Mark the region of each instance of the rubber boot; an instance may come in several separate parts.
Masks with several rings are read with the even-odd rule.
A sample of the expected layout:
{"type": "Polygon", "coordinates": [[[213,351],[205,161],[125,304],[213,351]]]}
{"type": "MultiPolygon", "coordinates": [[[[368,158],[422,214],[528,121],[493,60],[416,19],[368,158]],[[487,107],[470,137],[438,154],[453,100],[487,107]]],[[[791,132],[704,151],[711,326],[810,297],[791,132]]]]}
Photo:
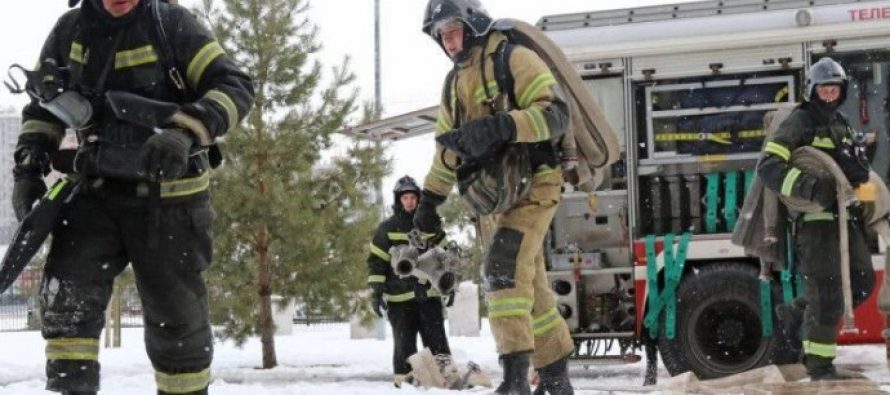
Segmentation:
{"type": "Polygon", "coordinates": [[[867,379],[867,377],[858,372],[847,369],[834,367],[832,358],[825,358],[808,354],[804,358],[807,373],[812,381],[845,380],[867,379]]]}
{"type": "Polygon", "coordinates": [[[568,357],[565,357],[541,368],[538,371],[540,382],[533,395],[574,395],[574,391],[568,376],[568,357]]]}
{"type": "Polygon", "coordinates": [[[782,332],[793,350],[800,351],[802,346],[801,329],[803,322],[803,317],[806,306],[806,301],[800,298],[793,300],[790,304],[786,303],[780,304],[776,306],[776,314],[779,321],[782,332]]]}
{"type": "Polygon", "coordinates": [[[500,395],[531,395],[531,390],[528,380],[529,358],[530,352],[518,352],[509,354],[501,355],[499,359],[503,369],[503,381],[497,388],[493,394],[500,395]]]}

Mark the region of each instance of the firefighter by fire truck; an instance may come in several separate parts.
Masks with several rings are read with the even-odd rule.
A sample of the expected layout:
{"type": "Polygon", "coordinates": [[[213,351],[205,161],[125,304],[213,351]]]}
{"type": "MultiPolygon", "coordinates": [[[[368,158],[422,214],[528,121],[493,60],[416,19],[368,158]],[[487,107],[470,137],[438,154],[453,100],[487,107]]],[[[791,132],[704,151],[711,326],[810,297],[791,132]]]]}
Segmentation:
{"type": "Polygon", "coordinates": [[[786,305],[779,306],[778,315],[792,338],[798,335],[802,341],[803,361],[812,380],[828,380],[862,378],[860,374],[833,366],[833,361],[837,354],[837,323],[843,312],[843,297],[841,283],[841,246],[837,211],[847,209],[851,216],[848,224],[850,265],[853,304],[858,305],[868,298],[873,288],[875,280],[860,210],[856,207],[845,208],[838,205],[835,180],[823,178],[793,166],[789,162],[793,153],[798,147],[811,146],[819,149],[831,156],[854,188],[869,181],[869,164],[862,144],[844,116],[838,109],[846,100],[848,83],[845,70],[838,62],[826,57],[815,63],[809,70],[804,102],[800,104],[767,140],[758,172],[767,187],[782,195],[802,198],[816,203],[825,208],[823,212],[799,213],[791,211],[790,216],[795,228],[796,269],[803,288],[801,297],[786,305]]]}

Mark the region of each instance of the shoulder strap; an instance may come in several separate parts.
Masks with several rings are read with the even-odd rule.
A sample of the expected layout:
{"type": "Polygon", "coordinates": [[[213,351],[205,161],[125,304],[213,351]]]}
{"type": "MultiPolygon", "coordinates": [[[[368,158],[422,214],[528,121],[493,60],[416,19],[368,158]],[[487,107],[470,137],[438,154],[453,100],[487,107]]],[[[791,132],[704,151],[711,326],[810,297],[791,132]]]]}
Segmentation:
{"type": "Polygon", "coordinates": [[[518,108],[518,102],[515,93],[515,81],[512,75],[509,62],[512,53],[515,48],[514,44],[509,42],[509,38],[500,43],[495,56],[494,71],[496,82],[500,91],[507,93],[510,103],[513,108],[518,108]]]}
{"type": "Polygon", "coordinates": [[[182,100],[187,100],[189,93],[188,89],[181,74],[176,66],[174,59],[174,52],[164,28],[163,21],[160,9],[160,0],[152,0],[151,6],[154,23],[157,42],[160,50],[157,55],[164,71],[176,89],[182,100]]]}

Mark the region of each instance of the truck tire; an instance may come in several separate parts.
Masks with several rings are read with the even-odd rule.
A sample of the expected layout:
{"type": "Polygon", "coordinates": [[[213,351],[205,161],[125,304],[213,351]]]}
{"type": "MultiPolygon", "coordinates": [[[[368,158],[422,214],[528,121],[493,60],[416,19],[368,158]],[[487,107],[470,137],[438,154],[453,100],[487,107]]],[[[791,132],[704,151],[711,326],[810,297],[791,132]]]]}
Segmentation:
{"type": "MultiPolygon", "coordinates": [[[[677,289],[676,327],[674,339],[667,339],[664,330],[665,317],[663,313],[660,322],[658,345],[664,365],[672,376],[691,370],[701,379],[717,378],[745,371],[772,363],[787,363],[797,359],[779,327],[773,310],[773,337],[767,337],[762,334],[760,311],[759,270],[752,265],[741,263],[717,263],[703,266],[686,274],[677,289]]],[[[774,284],[772,291],[773,304],[782,299],[779,290],[774,284]]]]}

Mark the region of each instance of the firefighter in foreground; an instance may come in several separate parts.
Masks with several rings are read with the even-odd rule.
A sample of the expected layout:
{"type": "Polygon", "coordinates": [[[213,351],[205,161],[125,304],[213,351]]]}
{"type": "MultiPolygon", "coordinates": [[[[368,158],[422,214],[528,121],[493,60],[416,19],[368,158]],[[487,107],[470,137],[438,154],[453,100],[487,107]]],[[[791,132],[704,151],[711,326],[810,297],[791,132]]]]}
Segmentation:
{"type": "MultiPolygon", "coordinates": [[[[433,355],[451,354],[444,326],[444,310],[442,304],[442,298],[429,282],[421,284],[415,276],[401,278],[393,272],[391,263],[390,248],[394,246],[408,244],[408,232],[414,228],[412,219],[422,191],[413,178],[405,176],[398,180],[393,190],[394,197],[393,214],[378,226],[370,246],[370,254],[367,261],[369,270],[368,283],[372,291],[372,308],[379,317],[383,317],[383,310],[387,311],[387,317],[391,325],[394,339],[393,361],[394,383],[399,388],[411,369],[407,358],[417,352],[417,335],[420,334],[424,346],[429,348],[433,355]]],[[[449,307],[453,301],[454,292],[447,295],[449,307]]],[[[442,234],[437,232],[431,239],[441,238],[442,234]]]]}
{"type": "Polygon", "coordinates": [[[804,102],[797,107],[766,142],[758,173],[767,187],[783,195],[799,197],[819,204],[826,211],[814,213],[791,213],[795,229],[795,248],[797,271],[802,281],[803,295],[791,304],[779,306],[779,314],[793,339],[800,330],[804,363],[811,380],[828,380],[862,378],[858,373],[835,367],[837,323],[843,312],[843,301],[840,270],[840,245],[837,212],[842,208],[850,212],[849,231],[849,245],[851,280],[854,306],[861,304],[872,291],[875,281],[860,210],[855,207],[847,208],[838,206],[835,180],[821,179],[789,164],[792,153],[799,147],[809,145],[824,151],[834,159],[854,188],[869,181],[869,165],[862,146],[856,142],[855,135],[844,116],[838,109],[846,99],[847,77],[841,65],[829,58],[822,58],[809,69],[804,102]]]}
{"type": "MultiPolygon", "coordinates": [[[[157,100],[177,103],[192,122],[199,121],[212,140],[234,127],[247,113],[254,97],[251,77],[238,69],[211,34],[185,8],[150,0],[86,0],[80,7],[63,14],[47,38],[40,55],[42,81],[51,81],[91,105],[92,116],[78,132],[80,145],[70,178],[80,180],[82,188],[63,210],[61,219],[54,232],[40,291],[41,296],[42,334],[46,340],[47,389],[70,395],[95,394],[99,389],[99,338],[115,277],[132,262],[144,312],[146,350],[153,365],[158,394],[208,394],[213,345],[203,273],[212,260],[212,209],[209,203],[209,169],[206,139],[191,130],[171,126],[159,131],[117,120],[105,102],[104,93],[114,89],[157,100]],[[165,44],[158,39],[152,10],[158,5],[169,48],[176,48],[175,54],[164,51],[165,44]],[[160,62],[166,58],[181,71],[182,80],[174,82],[160,62]]],[[[43,180],[64,135],[68,103],[54,102],[50,91],[47,102],[35,99],[23,109],[23,124],[15,152],[13,206],[20,220],[47,189],[43,180]]]]}
{"type": "MultiPolygon", "coordinates": [[[[512,202],[504,212],[481,217],[482,239],[485,246],[484,275],[489,319],[503,371],[503,381],[496,390],[496,394],[531,394],[527,374],[530,362],[538,369],[541,380],[535,394],[573,394],[567,371],[567,360],[574,348],[567,325],[558,311],[546,277],[542,249],[545,236],[561,196],[562,174],[552,141],[565,133],[568,111],[560,95],[560,89],[546,64],[531,50],[517,45],[507,59],[513,79],[516,103],[508,103],[506,94],[497,95],[493,61],[506,38],[503,33],[492,29],[493,21],[477,0],[430,0],[427,6],[422,30],[436,41],[455,65],[444,86],[438,119],[435,154],[414,219],[415,226],[423,232],[435,232],[441,228],[441,220],[436,210],[445,200],[452,187],[460,181],[457,175],[474,164],[498,160],[510,145],[526,144],[531,157],[531,174],[512,180],[517,183],[531,180],[529,192],[512,202]]],[[[500,168],[504,174],[517,169],[500,168]]],[[[512,189],[520,185],[505,185],[512,189]]]]}

